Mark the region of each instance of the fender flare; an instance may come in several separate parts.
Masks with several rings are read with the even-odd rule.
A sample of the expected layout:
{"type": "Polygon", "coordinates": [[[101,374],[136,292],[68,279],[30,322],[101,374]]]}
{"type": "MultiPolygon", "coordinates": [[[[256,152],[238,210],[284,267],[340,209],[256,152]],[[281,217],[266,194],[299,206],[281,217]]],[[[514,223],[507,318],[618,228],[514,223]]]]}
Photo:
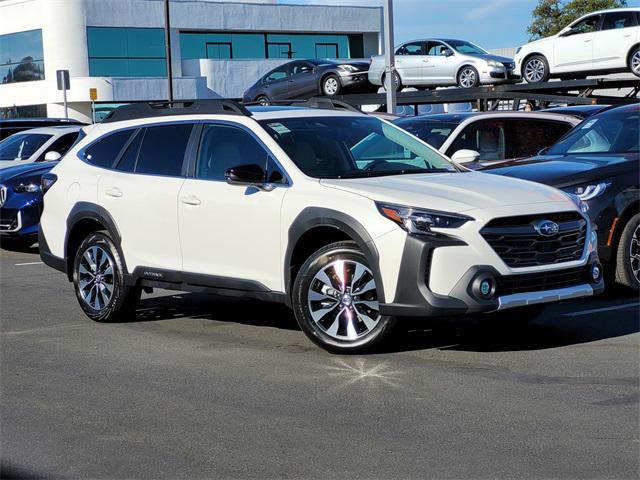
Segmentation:
{"type": "Polygon", "coordinates": [[[288,241],[284,261],[284,270],[285,290],[287,298],[291,298],[291,263],[294,250],[299,240],[307,231],[317,227],[330,227],[335,228],[343,232],[353,239],[365,255],[373,273],[377,288],[378,299],[382,304],[384,297],[383,284],[379,266],[379,255],[372,238],[362,224],[352,217],[342,212],[330,209],[318,207],[308,207],[301,211],[291,224],[288,233],[288,241]]]}

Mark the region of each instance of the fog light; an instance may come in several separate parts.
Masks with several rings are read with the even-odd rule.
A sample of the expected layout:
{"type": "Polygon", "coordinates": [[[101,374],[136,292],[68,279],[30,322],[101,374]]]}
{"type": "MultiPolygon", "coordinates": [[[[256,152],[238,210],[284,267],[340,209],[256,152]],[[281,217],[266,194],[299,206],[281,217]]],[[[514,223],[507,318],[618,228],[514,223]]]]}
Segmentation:
{"type": "Polygon", "coordinates": [[[488,280],[483,280],[480,284],[480,293],[484,296],[488,296],[491,292],[491,282],[488,280]]]}
{"type": "Polygon", "coordinates": [[[602,274],[602,270],[600,265],[598,263],[594,263],[591,268],[591,273],[593,282],[598,282],[600,279],[602,274]]]}

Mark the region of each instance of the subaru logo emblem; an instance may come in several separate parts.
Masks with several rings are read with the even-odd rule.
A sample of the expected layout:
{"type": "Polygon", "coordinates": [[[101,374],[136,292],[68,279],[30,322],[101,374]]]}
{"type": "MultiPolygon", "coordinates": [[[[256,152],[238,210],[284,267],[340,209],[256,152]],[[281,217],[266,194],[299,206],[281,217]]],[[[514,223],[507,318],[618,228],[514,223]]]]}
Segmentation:
{"type": "Polygon", "coordinates": [[[549,237],[558,234],[559,230],[559,225],[553,221],[547,220],[543,220],[538,222],[533,225],[537,233],[543,236],[549,237]]]}

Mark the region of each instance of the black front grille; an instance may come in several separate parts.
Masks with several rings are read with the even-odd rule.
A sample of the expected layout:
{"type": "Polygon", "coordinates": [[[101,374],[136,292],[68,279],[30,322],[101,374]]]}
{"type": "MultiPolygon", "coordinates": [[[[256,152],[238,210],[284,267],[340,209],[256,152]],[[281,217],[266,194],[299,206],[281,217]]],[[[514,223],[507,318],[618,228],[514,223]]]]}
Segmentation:
{"type": "Polygon", "coordinates": [[[2,208],[0,211],[0,231],[12,230],[16,228],[17,224],[17,210],[13,209],[8,209],[2,208]]]}
{"type": "Polygon", "coordinates": [[[518,293],[551,290],[559,288],[564,288],[581,284],[589,283],[589,271],[587,267],[574,268],[556,271],[551,271],[538,273],[503,276],[496,278],[496,296],[502,296],[518,293]]]}
{"type": "Polygon", "coordinates": [[[577,212],[562,212],[543,215],[529,215],[494,219],[485,226],[480,232],[484,238],[507,265],[516,268],[553,264],[571,261],[580,259],[584,250],[587,228],[587,221],[577,212]],[[549,220],[558,224],[559,229],[557,234],[550,236],[545,236],[536,231],[535,224],[544,220],[549,220]]]}

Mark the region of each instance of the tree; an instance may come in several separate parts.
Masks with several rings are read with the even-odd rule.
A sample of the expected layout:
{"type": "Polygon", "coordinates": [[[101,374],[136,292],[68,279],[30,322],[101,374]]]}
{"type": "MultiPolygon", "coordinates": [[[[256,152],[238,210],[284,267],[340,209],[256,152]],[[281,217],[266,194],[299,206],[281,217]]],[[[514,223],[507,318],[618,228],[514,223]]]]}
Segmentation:
{"type": "Polygon", "coordinates": [[[624,7],[628,5],[626,0],[539,0],[538,4],[534,9],[532,13],[532,21],[527,30],[533,40],[546,37],[557,33],[566,26],[578,18],[591,12],[604,9],[624,7]]]}

